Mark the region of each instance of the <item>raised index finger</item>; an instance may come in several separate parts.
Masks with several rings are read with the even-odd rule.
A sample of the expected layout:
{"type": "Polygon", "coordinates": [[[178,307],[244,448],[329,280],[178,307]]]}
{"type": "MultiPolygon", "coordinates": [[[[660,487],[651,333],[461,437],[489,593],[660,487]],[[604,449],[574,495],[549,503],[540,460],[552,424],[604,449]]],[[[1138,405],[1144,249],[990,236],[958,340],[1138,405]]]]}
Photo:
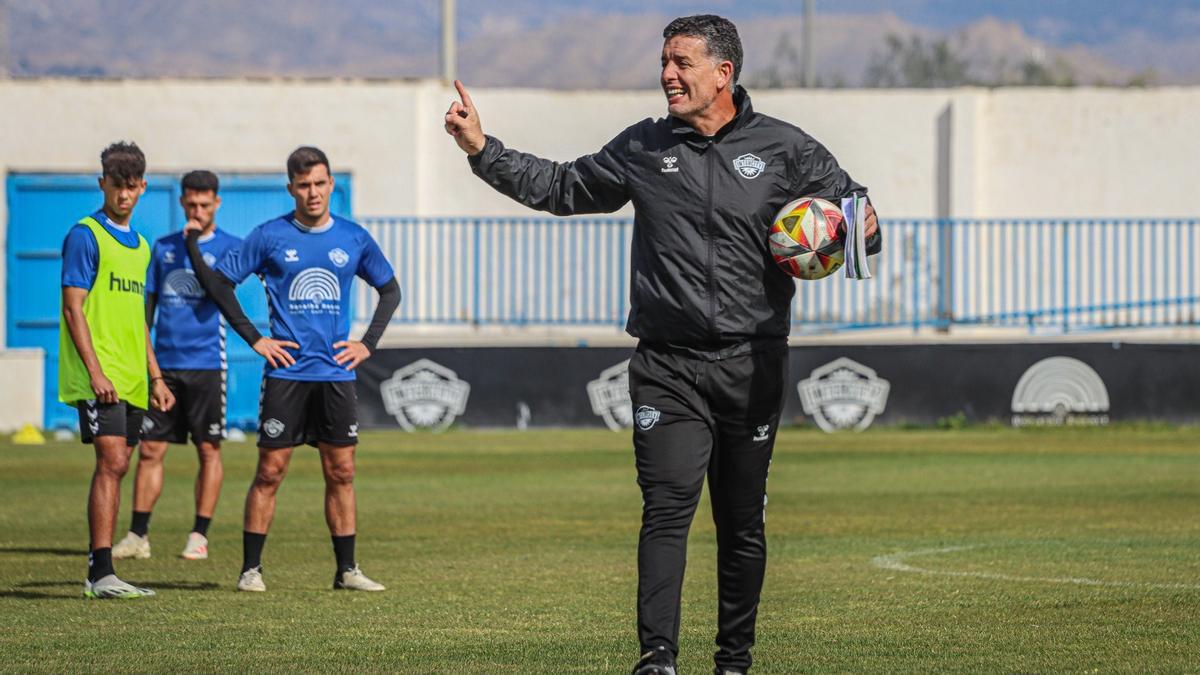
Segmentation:
{"type": "Polygon", "coordinates": [[[473,108],[473,103],[471,98],[465,87],[460,80],[455,79],[454,83],[455,87],[459,94],[462,102],[469,110],[473,108]]]}

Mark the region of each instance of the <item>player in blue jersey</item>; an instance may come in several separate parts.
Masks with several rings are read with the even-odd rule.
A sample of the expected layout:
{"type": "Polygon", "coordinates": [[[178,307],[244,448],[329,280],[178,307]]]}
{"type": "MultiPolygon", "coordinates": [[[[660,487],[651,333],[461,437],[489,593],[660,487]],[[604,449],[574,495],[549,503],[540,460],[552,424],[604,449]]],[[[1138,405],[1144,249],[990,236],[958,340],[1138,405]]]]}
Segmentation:
{"type": "Polygon", "coordinates": [[[318,447],[325,480],[325,511],[337,562],[334,589],[381,591],[384,587],[363,575],[355,560],[356,506],[353,478],[358,429],[355,368],[370,356],[400,301],[400,290],[392,268],[369,233],[360,225],[330,213],[329,202],[335,184],[326,155],[315,147],[300,147],[287,158],[288,189],[295,202],[295,211],[257,226],[239,247],[222,259],[213,270],[202,260],[194,225],[189,223],[188,252],[200,281],[237,333],[266,359],[260,406],[258,470],[246,498],[243,567],[237,586],[241,591],[264,591],[261,556],[275,508],[276,494],[296,445],[308,444],[318,447]],[[234,287],[252,274],[263,278],[270,307],[270,337],[261,336],[244,314],[234,295],[234,287]],[[349,340],[349,306],[353,281],[357,275],[380,292],[374,318],[360,341],[349,340]]]}
{"type": "MultiPolygon", "coordinates": [[[[220,446],[224,434],[226,407],[226,334],[224,322],[215,304],[204,292],[192,270],[182,231],[160,238],[153,246],[146,284],[146,322],[156,328],[154,348],[166,383],[178,402],[168,413],[150,409],[144,419],[135,480],[133,516],[129,532],[113,549],[113,558],[150,558],[151,550],[148,534],[151,512],[161,493],[163,482],[163,460],[169,443],[185,444],[190,436],[198,451],[199,469],[195,485],[195,520],[181,556],[192,561],[208,558],[207,531],[218,500],[223,477],[220,446]]],[[[209,171],[192,171],[182,178],[180,203],[187,218],[202,228],[198,243],[203,259],[211,265],[240,243],[242,239],[217,228],[215,216],[220,204],[218,176],[209,171]]]]}

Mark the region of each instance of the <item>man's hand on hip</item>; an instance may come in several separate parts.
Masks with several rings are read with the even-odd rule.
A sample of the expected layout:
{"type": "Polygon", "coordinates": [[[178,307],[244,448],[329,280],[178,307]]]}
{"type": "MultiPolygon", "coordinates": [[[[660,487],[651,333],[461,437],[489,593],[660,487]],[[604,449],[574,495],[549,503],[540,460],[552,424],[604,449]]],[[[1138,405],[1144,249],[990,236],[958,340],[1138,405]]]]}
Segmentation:
{"type": "Polygon", "coordinates": [[[464,85],[458,79],[454,83],[460,97],[460,101],[454,101],[445,116],[445,121],[444,125],[447,133],[453,137],[460,148],[469,155],[476,155],[484,149],[486,141],[476,109],[471,98],[464,85]]]}
{"type": "Polygon", "coordinates": [[[340,365],[345,365],[347,370],[352,370],[372,355],[369,348],[361,342],[348,340],[338,342],[333,345],[334,349],[342,348],[335,356],[335,361],[340,365]]]}

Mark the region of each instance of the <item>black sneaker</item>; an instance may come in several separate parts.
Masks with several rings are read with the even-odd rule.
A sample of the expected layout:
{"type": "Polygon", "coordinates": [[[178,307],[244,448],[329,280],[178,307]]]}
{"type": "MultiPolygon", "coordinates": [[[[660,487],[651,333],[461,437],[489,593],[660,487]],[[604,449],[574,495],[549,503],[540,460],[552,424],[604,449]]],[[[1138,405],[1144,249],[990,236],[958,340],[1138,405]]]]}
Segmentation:
{"type": "Polygon", "coordinates": [[[665,646],[658,646],[642,655],[640,659],[633,668],[632,675],[676,675],[676,667],[674,655],[665,646]]]}
{"type": "Polygon", "coordinates": [[[745,671],[741,670],[731,669],[723,669],[719,667],[714,667],[714,675],[745,675],[745,671]]]}

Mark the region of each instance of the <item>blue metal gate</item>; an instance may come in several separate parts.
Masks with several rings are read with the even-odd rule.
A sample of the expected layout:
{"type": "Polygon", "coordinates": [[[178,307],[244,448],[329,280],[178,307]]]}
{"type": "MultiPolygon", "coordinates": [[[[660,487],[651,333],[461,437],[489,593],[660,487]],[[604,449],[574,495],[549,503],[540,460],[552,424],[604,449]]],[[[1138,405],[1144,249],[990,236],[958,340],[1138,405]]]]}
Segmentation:
{"type": "MultiPolygon", "coordinates": [[[[45,351],[45,427],[75,427],[77,419],[74,411],[57,401],[57,365],[60,304],[61,245],[67,231],[77,220],[99,208],[101,198],[94,175],[56,174],[10,174],[6,186],[8,210],[7,239],[6,333],[8,347],[39,347],[45,351]]],[[[220,228],[243,237],[256,225],[295,207],[285,188],[287,177],[282,174],[222,175],[222,205],[217,217],[220,228]]],[[[229,394],[228,421],[232,426],[251,427],[256,423],[261,360],[236,336],[229,341],[229,394]]],[[[177,201],[180,195],[177,175],[154,174],[147,177],[148,187],[135,212],[134,227],[150,241],[181,228],[185,219],[177,201]]],[[[265,331],[267,317],[265,295],[259,283],[249,281],[239,289],[239,298],[250,317],[265,331]]],[[[337,174],[331,207],[336,214],[351,214],[351,177],[347,174],[337,174]]]]}
{"type": "MultiPolygon", "coordinates": [[[[1200,325],[1200,219],[1125,218],[1121,219],[889,219],[883,221],[884,251],[872,260],[872,281],[848,281],[840,272],[825,280],[798,282],[792,313],[794,335],[840,330],[906,327],[948,329],[955,326],[986,326],[1058,333],[1115,328],[1200,325]]],[[[627,296],[633,220],[626,217],[380,217],[363,220],[394,265],[405,299],[392,321],[399,324],[496,326],[513,325],[623,326],[630,309],[627,296]]],[[[369,289],[359,289],[356,321],[370,321],[377,297],[369,289]]]]}

